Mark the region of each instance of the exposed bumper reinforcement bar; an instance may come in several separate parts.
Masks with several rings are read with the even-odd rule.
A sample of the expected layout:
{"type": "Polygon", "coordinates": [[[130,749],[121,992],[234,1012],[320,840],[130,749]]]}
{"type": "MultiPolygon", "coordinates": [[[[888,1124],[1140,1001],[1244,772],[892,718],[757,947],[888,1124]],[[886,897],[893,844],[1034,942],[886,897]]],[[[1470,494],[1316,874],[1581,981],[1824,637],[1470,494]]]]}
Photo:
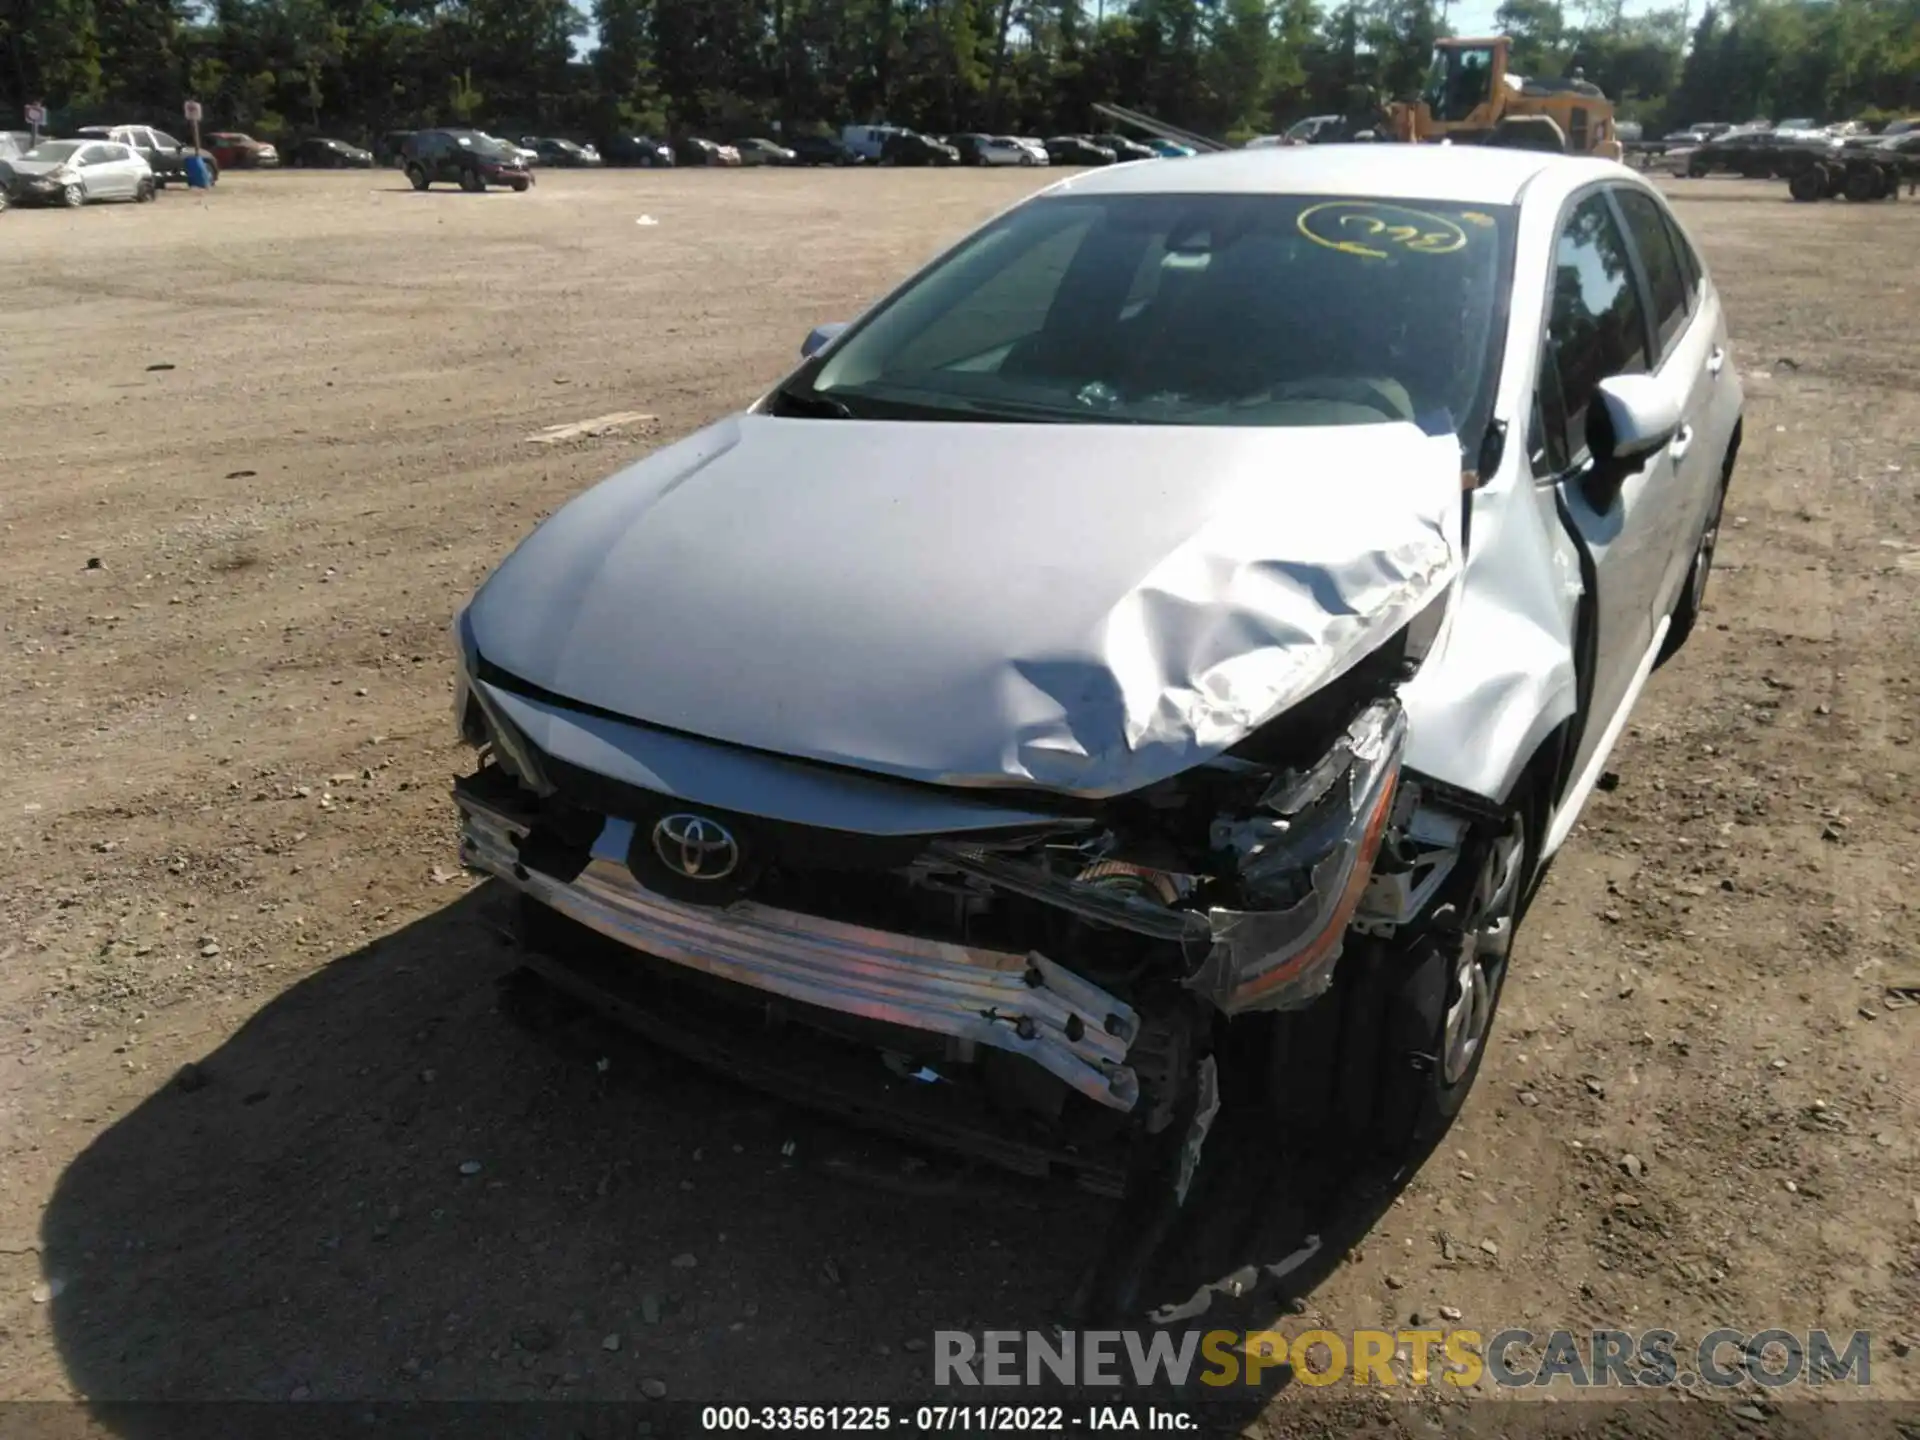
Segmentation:
{"type": "Polygon", "coordinates": [[[1106,1106],[1128,1112],[1138,1100],[1138,1080],[1124,1058],[1139,1026],[1133,1009],[1040,954],[1024,956],[894,934],[744,901],[715,909],[673,901],[642,888],[623,862],[634,836],[631,821],[607,819],[592,847],[591,860],[577,878],[567,882],[527,865],[518,850],[529,828],[464,787],[457,787],[464,861],[623,945],[714,976],[827,1009],[976,1042],[1026,1056],[1075,1089],[1106,1106]]]}

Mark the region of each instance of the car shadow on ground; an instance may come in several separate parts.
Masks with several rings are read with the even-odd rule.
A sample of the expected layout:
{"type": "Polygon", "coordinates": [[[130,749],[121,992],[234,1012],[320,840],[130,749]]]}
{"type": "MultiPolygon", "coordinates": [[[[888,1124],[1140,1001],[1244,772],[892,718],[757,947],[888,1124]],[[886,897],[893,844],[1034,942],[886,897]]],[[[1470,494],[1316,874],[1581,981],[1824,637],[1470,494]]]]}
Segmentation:
{"type": "MultiPolygon", "coordinates": [[[[63,1287],[51,1303],[55,1336],[75,1390],[93,1400],[637,1400],[660,1385],[677,1398],[819,1402],[932,1397],[935,1330],[1042,1329],[1059,1319],[1115,1208],[1066,1184],[1013,1177],[867,1135],[699,1070],[590,1015],[538,1031],[503,1014],[498,982],[518,965],[505,896],[488,886],[328,965],[273,999],[221,1045],[106,1129],[63,1173],[44,1219],[43,1261],[63,1287]]],[[[1339,1207],[1346,1223],[1303,1251],[1309,1185],[1293,1172],[1238,1163],[1198,1183],[1188,1219],[1148,1288],[1158,1302],[1225,1281],[1193,1328],[1261,1329],[1313,1286],[1392,1198],[1339,1207]],[[1280,1282],[1268,1265],[1306,1257],[1280,1282]]],[[[1288,1375],[1271,1369],[1258,1387],[1216,1402],[1210,1413],[1229,1429],[1243,1425],[1288,1375]]],[[[139,1433],[138,1408],[110,1420],[123,1433],[139,1433]]]]}

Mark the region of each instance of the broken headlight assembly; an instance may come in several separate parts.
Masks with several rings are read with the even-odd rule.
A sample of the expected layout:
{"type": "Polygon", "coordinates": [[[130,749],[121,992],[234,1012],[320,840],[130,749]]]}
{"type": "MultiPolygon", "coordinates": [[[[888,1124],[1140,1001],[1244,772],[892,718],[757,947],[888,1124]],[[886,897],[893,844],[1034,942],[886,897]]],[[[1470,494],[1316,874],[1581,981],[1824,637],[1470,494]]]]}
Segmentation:
{"type": "Polygon", "coordinates": [[[479,680],[488,667],[478,652],[467,610],[461,610],[451,626],[455,649],[454,716],[457,732],[462,742],[488,752],[501,767],[535,794],[549,794],[552,788],[540,769],[531,746],[489,700],[479,680]]]}
{"type": "Polygon", "coordinates": [[[1316,763],[1277,775],[1252,816],[1214,821],[1213,850],[1231,863],[1237,904],[1206,911],[1211,946],[1186,983],[1228,1014],[1265,1009],[1296,1009],[1311,1003],[1330,986],[1346,931],[1368,885],[1393,812],[1407,732],[1406,716],[1397,699],[1386,697],[1367,705],[1316,763]]]}

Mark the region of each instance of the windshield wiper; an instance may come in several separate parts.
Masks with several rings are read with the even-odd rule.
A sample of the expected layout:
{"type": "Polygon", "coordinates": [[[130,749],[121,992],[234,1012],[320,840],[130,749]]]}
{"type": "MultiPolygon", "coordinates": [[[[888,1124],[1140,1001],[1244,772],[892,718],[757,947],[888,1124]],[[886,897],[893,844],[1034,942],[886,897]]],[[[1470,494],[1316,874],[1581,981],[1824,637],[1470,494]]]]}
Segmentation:
{"type": "Polygon", "coordinates": [[[775,390],[777,414],[839,419],[854,419],[855,414],[851,407],[838,399],[818,394],[809,394],[787,387],[781,387],[775,390]]]}

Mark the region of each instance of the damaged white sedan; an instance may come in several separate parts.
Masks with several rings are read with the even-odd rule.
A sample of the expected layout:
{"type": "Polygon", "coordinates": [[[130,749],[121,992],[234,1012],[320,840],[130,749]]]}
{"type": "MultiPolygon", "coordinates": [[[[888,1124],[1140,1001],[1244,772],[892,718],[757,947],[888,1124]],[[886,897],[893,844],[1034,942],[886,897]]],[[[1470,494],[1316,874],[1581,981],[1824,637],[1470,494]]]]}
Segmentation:
{"type": "Polygon", "coordinates": [[[1012,1159],[1050,1155],[1183,1189],[1223,1092],[1275,1095],[1299,1123],[1402,1146],[1455,1112],[1484,1052],[1515,924],[1545,863],[1567,835],[1653,666],[1682,642],[1700,609],[1743,405],[1714,284],[1657,191],[1611,163],[1474,147],[1324,146],[1236,153],[1078,174],[990,221],[850,325],[815,331],[799,368],[757,404],[631,466],[561,509],[518,547],[459,616],[458,724],[482,761],[456,788],[466,861],[525,893],[547,950],[568,950],[566,919],[611,941],[662,1035],[809,1096],[830,1088],[873,1117],[928,1099],[928,1133],[957,1134],[963,1103],[992,1110],[1012,1159]]]}

